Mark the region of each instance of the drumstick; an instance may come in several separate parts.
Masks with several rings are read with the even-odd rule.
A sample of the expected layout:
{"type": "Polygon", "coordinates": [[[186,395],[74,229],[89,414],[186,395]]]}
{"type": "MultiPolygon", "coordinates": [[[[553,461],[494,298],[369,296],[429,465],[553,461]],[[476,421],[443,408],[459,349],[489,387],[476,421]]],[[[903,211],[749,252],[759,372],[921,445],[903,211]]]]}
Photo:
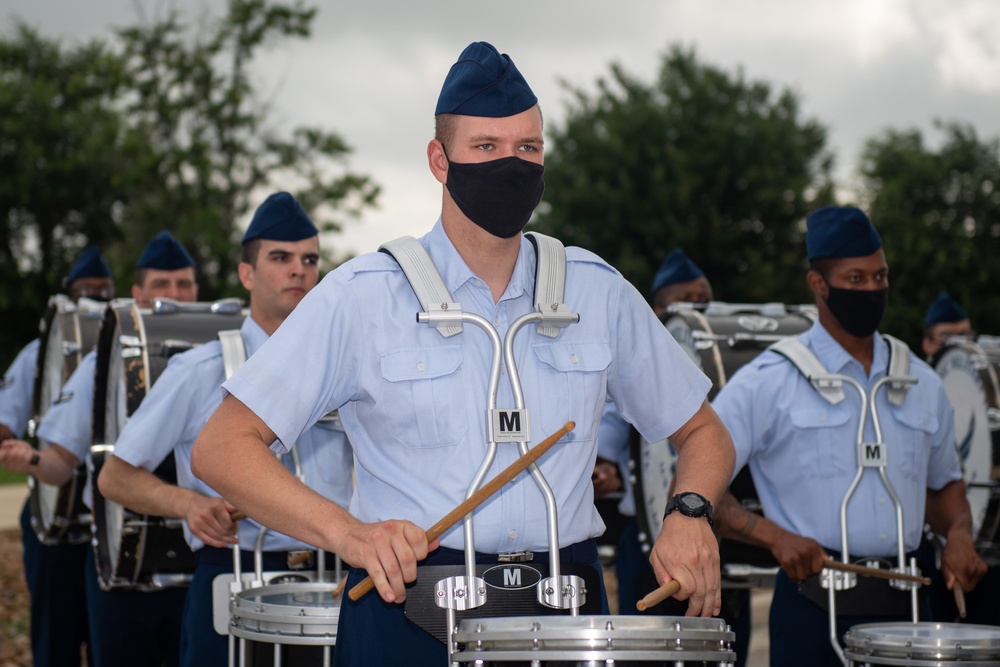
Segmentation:
{"type": "Polygon", "coordinates": [[[335,589],[330,593],[334,598],[339,597],[342,593],[346,585],[347,577],[343,576],[335,589]]]}
{"type": "Polygon", "coordinates": [[[674,580],[661,586],[647,595],[637,602],[636,607],[638,611],[644,611],[648,608],[656,605],[668,598],[674,596],[680,589],[680,584],[678,580],[674,580]]]}
{"type": "Polygon", "coordinates": [[[247,516],[244,512],[237,511],[230,513],[230,519],[234,522],[247,518],[247,516]]]}
{"type": "Polygon", "coordinates": [[[957,580],[953,583],[953,591],[954,597],[960,618],[965,618],[967,613],[966,610],[966,604],[964,594],[964,590],[957,580]]]}
{"type": "MultiPolygon", "coordinates": [[[[426,538],[429,543],[437,538],[497,491],[538,459],[560,439],[575,428],[575,422],[569,421],[564,426],[524,454],[426,531],[426,538]]],[[[375,586],[369,575],[350,590],[348,595],[351,600],[356,601],[375,586]]]]}
{"type": "Polygon", "coordinates": [[[927,577],[891,571],[885,569],[873,568],[831,560],[824,560],[822,564],[824,568],[848,572],[881,579],[909,581],[929,585],[931,584],[931,580],[927,577]]]}

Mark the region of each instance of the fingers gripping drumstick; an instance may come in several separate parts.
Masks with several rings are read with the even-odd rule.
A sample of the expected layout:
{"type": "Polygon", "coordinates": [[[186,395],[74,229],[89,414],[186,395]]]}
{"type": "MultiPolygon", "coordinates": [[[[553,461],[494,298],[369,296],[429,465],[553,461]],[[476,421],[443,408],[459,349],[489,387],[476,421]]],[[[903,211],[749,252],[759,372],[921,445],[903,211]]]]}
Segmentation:
{"type": "MultiPolygon", "coordinates": [[[[571,421],[524,454],[499,474],[426,531],[426,540],[431,542],[445,532],[511,480],[537,460],[560,439],[575,428],[575,422],[571,421]]],[[[356,601],[375,586],[369,576],[352,588],[348,594],[349,598],[356,601]]]]}
{"type": "Polygon", "coordinates": [[[656,605],[670,597],[674,596],[680,589],[680,583],[676,580],[672,580],[647,595],[636,603],[637,610],[644,611],[648,608],[656,605]]]}

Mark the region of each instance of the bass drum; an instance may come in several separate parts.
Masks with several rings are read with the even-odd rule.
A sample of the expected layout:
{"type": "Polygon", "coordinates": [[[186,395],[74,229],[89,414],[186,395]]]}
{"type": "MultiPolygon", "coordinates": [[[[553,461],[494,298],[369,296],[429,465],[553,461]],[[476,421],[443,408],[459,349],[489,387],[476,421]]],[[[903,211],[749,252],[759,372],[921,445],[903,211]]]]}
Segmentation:
{"type": "Polygon", "coordinates": [[[954,409],[955,444],[962,466],[973,519],[973,529],[980,556],[990,565],[1000,564],[1000,482],[1000,389],[1000,341],[994,338],[981,337],[982,344],[961,340],[950,340],[938,353],[932,362],[943,383],[945,391],[954,409]]]}
{"type": "MultiPolygon", "coordinates": [[[[713,382],[707,399],[712,399],[736,371],[778,340],[801,333],[811,327],[816,318],[816,308],[810,305],[788,306],[776,303],[760,304],[735,304],[713,302],[708,305],[680,303],[674,304],[660,317],[666,329],[713,382]]],[[[668,441],[649,443],[633,431],[630,471],[636,502],[640,544],[647,554],[658,536],[676,465],[676,453],[668,441]]],[[[725,586],[736,586],[757,584],[756,568],[777,568],[777,563],[767,550],[729,540],[721,540],[720,551],[725,586]]],[[[729,488],[748,510],[760,513],[759,501],[748,469],[744,466],[729,488]]]]}
{"type": "MultiPolygon", "coordinates": [[[[32,399],[32,419],[29,425],[29,439],[34,447],[40,451],[50,447],[49,443],[35,435],[48,408],[59,400],[62,388],[82,360],[96,345],[106,303],[82,298],[76,303],[64,295],[55,295],[49,299],[48,305],[40,326],[40,341],[32,399]]],[[[86,479],[86,466],[81,464],[68,482],[57,487],[29,476],[31,525],[39,540],[46,545],[61,543],[79,544],[89,540],[90,513],[81,499],[86,479]]]]}
{"type": "MultiPolygon", "coordinates": [[[[215,302],[180,303],[158,298],[149,309],[137,307],[132,301],[112,303],[105,312],[98,343],[91,457],[93,488],[92,541],[100,586],[107,591],[114,588],[154,589],[188,582],[196,561],[185,540],[180,520],[135,514],[101,495],[96,480],[106,459],[114,450],[114,442],[150,388],[165,368],[170,357],[216,338],[220,331],[240,329],[244,318],[240,300],[231,299],[215,302]]],[[[169,455],[154,473],[162,479],[176,484],[175,458],[169,455]]]]}

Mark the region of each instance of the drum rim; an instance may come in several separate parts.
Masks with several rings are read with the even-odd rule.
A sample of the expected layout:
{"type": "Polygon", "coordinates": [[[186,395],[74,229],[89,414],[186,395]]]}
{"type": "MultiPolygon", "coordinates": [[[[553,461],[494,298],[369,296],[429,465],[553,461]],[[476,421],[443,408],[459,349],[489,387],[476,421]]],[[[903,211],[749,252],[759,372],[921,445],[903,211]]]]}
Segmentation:
{"type": "Polygon", "coordinates": [[[860,624],[851,627],[844,637],[846,648],[845,653],[868,656],[875,655],[899,655],[903,653],[916,657],[922,656],[939,658],[967,656],[977,658],[989,657],[1000,659],[1000,627],[987,625],[958,623],[923,622],[917,623],[901,622],[860,624]],[[941,646],[940,641],[950,639],[960,642],[960,646],[941,646]],[[935,636],[932,631],[951,631],[954,635],[935,636]],[[978,655],[984,651],[989,651],[988,655],[978,655]]]}

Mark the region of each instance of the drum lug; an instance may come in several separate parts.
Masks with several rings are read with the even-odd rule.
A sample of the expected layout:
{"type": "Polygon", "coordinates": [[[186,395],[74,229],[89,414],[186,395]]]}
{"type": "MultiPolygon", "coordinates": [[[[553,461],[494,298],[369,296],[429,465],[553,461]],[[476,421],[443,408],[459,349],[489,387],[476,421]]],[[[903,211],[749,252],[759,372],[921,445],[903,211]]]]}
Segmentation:
{"type": "Polygon", "coordinates": [[[538,602],[548,607],[558,609],[573,609],[581,607],[586,601],[587,590],[583,578],[573,575],[564,575],[559,577],[558,583],[554,577],[543,578],[537,585],[538,602]]]}
{"type": "Polygon", "coordinates": [[[435,586],[435,601],[438,607],[460,611],[472,609],[482,606],[486,601],[486,586],[484,578],[476,577],[471,580],[471,587],[467,576],[454,576],[439,580],[435,586]]]}
{"type": "Polygon", "coordinates": [[[833,589],[837,591],[847,590],[853,588],[857,585],[857,576],[855,573],[832,570],[824,568],[820,574],[820,586],[825,589],[830,589],[830,576],[833,580],[833,589]]]}

